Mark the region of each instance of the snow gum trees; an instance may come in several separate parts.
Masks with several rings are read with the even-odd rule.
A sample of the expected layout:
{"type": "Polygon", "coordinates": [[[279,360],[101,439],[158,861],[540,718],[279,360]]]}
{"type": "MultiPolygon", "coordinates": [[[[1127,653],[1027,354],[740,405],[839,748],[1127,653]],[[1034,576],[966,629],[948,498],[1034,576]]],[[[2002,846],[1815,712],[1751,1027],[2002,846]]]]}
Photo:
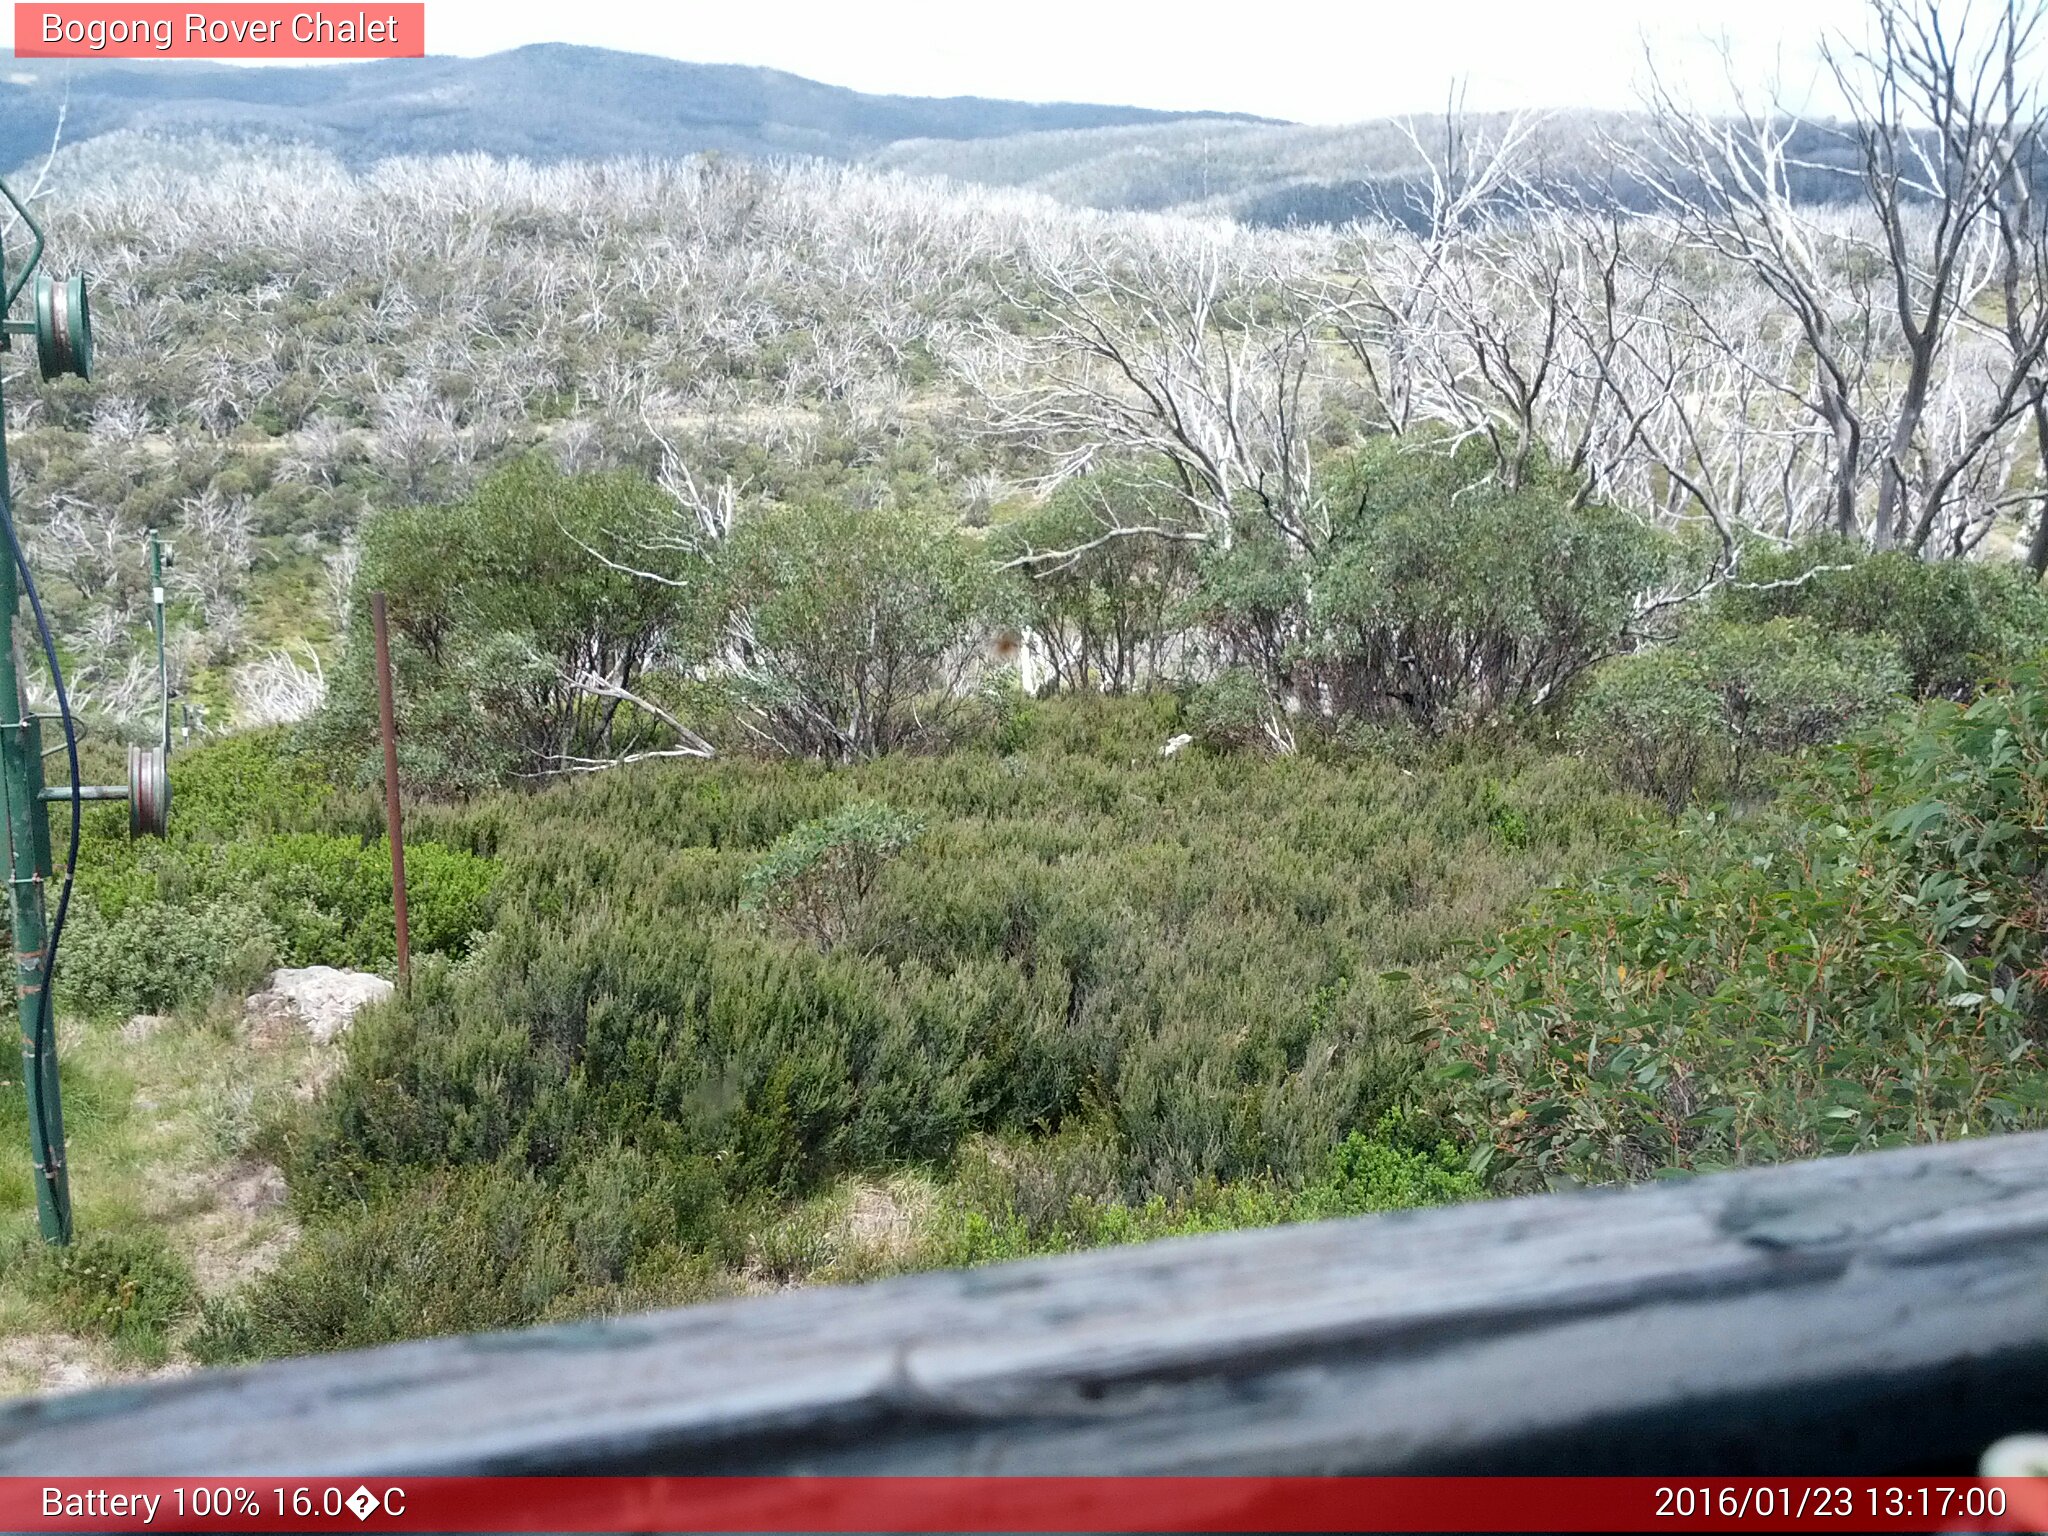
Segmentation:
{"type": "MultiPolygon", "coordinates": [[[[1428,570],[1455,569],[1463,538],[1499,557],[1452,606],[1467,618],[1528,577],[1548,529],[1585,541],[1607,508],[1678,535],[1684,560],[1624,554],[1594,566],[1635,587],[1553,678],[1510,692],[1540,698],[1606,648],[1628,648],[1674,606],[1738,578],[1743,552],[1824,534],[1924,558],[2023,548],[2036,575],[2048,564],[2048,255],[2040,193],[2048,172],[2039,66],[2043,6],[2016,0],[1966,13],[1930,0],[1873,0],[1866,37],[1832,40],[1825,51],[1840,121],[1751,104],[1734,113],[1700,113],[1655,82],[1646,120],[1610,140],[1611,189],[1568,188],[1541,174],[1526,121],[1474,126],[1457,111],[1408,137],[1424,169],[1406,205],[1345,230],[1256,232],[1206,220],[1082,220],[1024,243],[1000,284],[1005,304],[957,354],[1001,435],[1042,449],[1054,485],[1113,471],[1157,494],[1092,497],[1093,516],[1034,526],[1010,561],[1049,580],[1116,541],[1186,544],[1202,572],[1195,604],[1214,663],[1248,665],[1266,680],[1275,713],[1352,709],[1360,674],[1429,721],[1492,706],[1498,679],[1468,693],[1417,682],[1457,671],[1442,648],[1426,663],[1409,627],[1365,638],[1334,618],[1373,560],[1372,582],[1404,566],[1393,529],[1445,539],[1428,570]],[[1504,537],[1478,509],[1517,496],[1504,537]],[[1387,446],[1352,456],[1361,428],[1387,446]],[[1409,474],[1406,458],[1434,459],[1440,469],[1409,474]]],[[[1454,623],[1458,648],[1492,645],[1454,623]]],[[[1588,613],[1614,610],[1605,593],[1587,593],[1588,613]]]]}

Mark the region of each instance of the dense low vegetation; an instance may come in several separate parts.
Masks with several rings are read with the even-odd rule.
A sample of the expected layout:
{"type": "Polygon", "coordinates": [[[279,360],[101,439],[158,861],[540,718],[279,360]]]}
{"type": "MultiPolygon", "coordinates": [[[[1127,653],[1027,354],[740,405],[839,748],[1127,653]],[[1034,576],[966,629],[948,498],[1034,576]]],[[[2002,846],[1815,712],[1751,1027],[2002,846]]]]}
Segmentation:
{"type": "MultiPolygon", "coordinates": [[[[321,813],[335,793],[306,761],[281,756],[276,731],[233,738],[183,760],[172,785],[178,811],[168,840],[129,844],[121,807],[98,807],[86,816],[81,844],[75,918],[67,925],[62,976],[64,998],[92,1009],[153,1013],[203,998],[216,988],[251,990],[275,967],[323,964],[368,968],[389,967],[394,945],[388,845],[321,813]]],[[[488,859],[426,839],[413,839],[406,850],[420,888],[408,911],[416,946],[461,954],[486,924],[492,872],[488,859]]],[[[359,826],[375,826],[372,815],[358,814],[359,826]]]]}
{"type": "Polygon", "coordinates": [[[2048,682],[2037,663],[1967,705],[1939,700],[1827,753],[1775,804],[1748,819],[1696,812],[1601,879],[1548,892],[1535,914],[1439,998],[1454,1115],[1477,1140],[1475,1164],[1514,1189],[1561,1179],[1609,1181],[2048,1125],[2048,1007],[2043,894],[2048,848],[2048,682]]]}
{"type": "Polygon", "coordinates": [[[449,814],[442,836],[494,847],[497,924],[466,959],[421,967],[409,1000],[358,1025],[343,1075],[288,1137],[291,1186],[312,1230],[285,1265],[210,1320],[205,1347],[225,1353],[334,1346],[431,1328],[497,1325],[750,1283],[965,1260],[1168,1231],[1423,1202],[1477,1191],[1462,1156],[1413,1094],[1418,973],[1495,930],[1540,882],[1596,864],[1639,819],[1627,796],[1587,794],[1571,761],[1526,750],[1445,749],[1396,760],[1158,753],[1180,719],[1172,698],[1033,705],[996,740],[844,768],[762,761],[634,768],[518,800],[486,799],[449,814]],[[912,1232],[869,1252],[830,1225],[834,1200],[906,1176],[912,1232]]]}

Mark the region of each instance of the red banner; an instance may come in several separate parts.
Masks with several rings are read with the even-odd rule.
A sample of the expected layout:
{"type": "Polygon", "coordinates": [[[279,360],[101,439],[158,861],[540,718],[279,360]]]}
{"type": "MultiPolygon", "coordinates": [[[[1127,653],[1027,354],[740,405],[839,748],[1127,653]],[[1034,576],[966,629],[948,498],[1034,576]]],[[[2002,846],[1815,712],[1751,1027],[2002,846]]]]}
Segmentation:
{"type": "Polygon", "coordinates": [[[262,3],[218,3],[197,5],[76,3],[15,5],[15,51],[18,58],[266,58],[270,59],[420,57],[425,53],[424,3],[377,3],[364,6],[314,6],[262,3]]]}
{"type": "Polygon", "coordinates": [[[0,1478],[0,1528],[9,1531],[181,1532],[298,1531],[446,1532],[1136,1532],[1786,1531],[2048,1531],[2048,1479],[1896,1478],[1031,1478],[1027,1477],[561,1478],[243,1478],[0,1478]]]}

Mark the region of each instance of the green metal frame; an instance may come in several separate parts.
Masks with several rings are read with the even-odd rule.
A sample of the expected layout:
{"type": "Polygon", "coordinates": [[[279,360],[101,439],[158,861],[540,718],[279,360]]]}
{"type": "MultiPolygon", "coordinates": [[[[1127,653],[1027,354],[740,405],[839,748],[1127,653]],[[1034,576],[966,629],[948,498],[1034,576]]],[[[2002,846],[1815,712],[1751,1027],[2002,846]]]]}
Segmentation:
{"type": "Polygon", "coordinates": [[[158,668],[160,695],[160,724],[159,743],[166,760],[171,748],[170,698],[168,684],[165,619],[165,597],[161,539],[156,529],[151,528],[147,534],[150,560],[153,622],[158,668]]]}
{"type": "Polygon", "coordinates": [[[14,211],[30,231],[33,243],[28,257],[18,278],[4,289],[4,297],[0,297],[0,319],[8,311],[39,265],[45,246],[43,231],[23,201],[0,178],[0,196],[14,211]]]}
{"type": "MultiPolygon", "coordinates": [[[[67,1245],[74,1231],[66,1160],[55,1021],[44,1014],[49,1004],[47,968],[52,962],[46,913],[47,893],[54,874],[48,806],[73,801],[129,800],[131,835],[163,835],[168,814],[170,727],[161,541],[153,528],[148,539],[161,703],[156,747],[130,747],[128,785],[45,784],[41,722],[28,711],[21,668],[21,597],[27,580],[15,561],[18,550],[5,439],[5,401],[0,397],[0,646],[0,835],[4,835],[20,1031],[39,1224],[45,1242],[67,1245]]],[[[44,273],[34,287],[34,320],[13,321],[7,313],[35,276],[45,248],[43,232],[21,199],[0,179],[0,201],[13,208],[33,237],[28,258],[10,283],[0,249],[0,350],[8,349],[15,335],[33,336],[42,378],[68,373],[89,379],[91,362],[90,308],[82,275],[61,283],[44,273]]]]}
{"type": "MultiPolygon", "coordinates": [[[[0,622],[6,629],[0,648],[0,808],[4,808],[9,897],[16,977],[17,1009],[39,1225],[45,1242],[68,1244],[73,1230],[54,1019],[42,1028],[43,984],[47,944],[45,894],[52,867],[40,728],[27,709],[15,630],[20,614],[20,579],[10,549],[0,546],[0,622]]],[[[0,314],[7,335],[32,333],[35,326],[8,321],[5,316],[32,276],[45,248],[42,231],[23,203],[0,180],[0,195],[26,223],[34,239],[29,257],[18,276],[5,285],[0,314]]],[[[0,518],[12,526],[11,480],[6,450],[4,394],[0,394],[0,518]]],[[[0,253],[0,277],[4,277],[4,253],[0,253]]]]}

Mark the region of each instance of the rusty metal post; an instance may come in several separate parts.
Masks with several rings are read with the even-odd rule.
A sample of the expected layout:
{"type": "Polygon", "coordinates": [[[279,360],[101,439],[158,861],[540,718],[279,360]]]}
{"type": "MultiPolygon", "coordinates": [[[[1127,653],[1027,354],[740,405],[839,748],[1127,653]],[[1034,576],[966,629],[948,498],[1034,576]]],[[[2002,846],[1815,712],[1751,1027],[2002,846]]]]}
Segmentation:
{"type": "Polygon", "coordinates": [[[397,971],[400,988],[409,985],[409,933],[397,758],[393,684],[388,633],[386,594],[380,590],[370,594],[375,646],[375,661],[378,684],[388,838],[391,852],[397,971]]]}

